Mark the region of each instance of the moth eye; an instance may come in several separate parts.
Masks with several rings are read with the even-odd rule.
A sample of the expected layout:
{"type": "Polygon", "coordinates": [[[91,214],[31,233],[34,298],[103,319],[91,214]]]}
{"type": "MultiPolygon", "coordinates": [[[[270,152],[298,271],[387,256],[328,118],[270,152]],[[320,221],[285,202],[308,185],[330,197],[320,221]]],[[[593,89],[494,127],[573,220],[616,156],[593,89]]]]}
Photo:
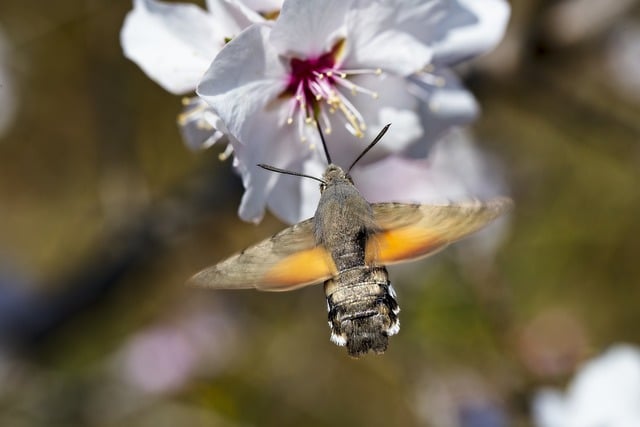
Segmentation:
{"type": "Polygon", "coordinates": [[[320,189],[321,193],[325,190],[327,186],[325,185],[327,184],[321,183],[320,185],[320,189]]]}

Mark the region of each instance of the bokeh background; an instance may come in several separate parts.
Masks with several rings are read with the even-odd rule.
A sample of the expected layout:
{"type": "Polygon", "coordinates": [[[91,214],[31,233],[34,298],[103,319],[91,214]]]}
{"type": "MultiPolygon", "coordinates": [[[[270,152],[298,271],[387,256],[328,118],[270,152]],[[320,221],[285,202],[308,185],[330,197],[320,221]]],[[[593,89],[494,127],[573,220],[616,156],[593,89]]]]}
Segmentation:
{"type": "Polygon", "coordinates": [[[516,205],[499,251],[490,257],[477,257],[461,243],[429,259],[391,271],[401,306],[403,327],[385,355],[353,360],[328,340],[324,294],[320,286],[282,294],[251,292],[210,292],[183,287],[185,279],[198,270],[284,227],[270,216],[257,226],[241,222],[235,214],[243,188],[228,163],[218,160],[219,148],[196,154],[185,149],[175,122],[180,100],[162,90],[122,55],[118,36],[123,20],[132,5],[129,1],[81,0],[39,1],[3,0],[0,4],[0,426],[267,426],[332,425],[472,427],[529,426],[532,395],[543,385],[563,387],[583,361],[620,342],[640,343],[640,5],[634,0],[516,0],[507,35],[496,51],[458,69],[482,106],[483,114],[471,127],[481,148],[500,164],[516,205]]]}

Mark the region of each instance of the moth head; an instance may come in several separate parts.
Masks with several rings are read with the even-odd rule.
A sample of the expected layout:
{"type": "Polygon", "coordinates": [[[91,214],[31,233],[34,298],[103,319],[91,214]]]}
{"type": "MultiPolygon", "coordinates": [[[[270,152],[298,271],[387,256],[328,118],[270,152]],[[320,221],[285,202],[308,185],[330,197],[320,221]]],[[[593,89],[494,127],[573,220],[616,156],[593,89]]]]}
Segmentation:
{"type": "Polygon", "coordinates": [[[324,182],[320,186],[321,193],[325,190],[328,185],[333,184],[337,184],[343,182],[353,184],[352,177],[341,168],[341,167],[334,164],[330,164],[325,171],[322,178],[324,182]]]}

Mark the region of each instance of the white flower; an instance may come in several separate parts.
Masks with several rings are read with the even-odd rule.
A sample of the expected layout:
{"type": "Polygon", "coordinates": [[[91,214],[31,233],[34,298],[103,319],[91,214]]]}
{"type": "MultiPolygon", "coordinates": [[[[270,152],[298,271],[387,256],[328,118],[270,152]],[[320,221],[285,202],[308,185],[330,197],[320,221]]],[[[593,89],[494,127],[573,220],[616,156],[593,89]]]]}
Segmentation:
{"type": "MultiPolygon", "coordinates": [[[[240,209],[242,219],[257,221],[262,217],[266,204],[284,221],[295,222],[313,213],[312,205],[303,200],[309,188],[317,194],[317,189],[302,180],[269,173],[256,167],[259,162],[297,171],[322,170],[326,164],[314,123],[317,119],[326,134],[333,162],[347,166],[386,123],[393,122],[394,128],[362,162],[373,162],[393,152],[424,156],[431,136],[436,139],[448,126],[470,120],[476,113],[475,100],[460,89],[456,79],[430,75],[428,67],[439,50],[443,62],[463,59],[472,49],[446,47],[466,37],[455,37],[447,30],[463,32],[470,27],[479,28],[479,17],[468,12],[461,17],[451,16],[464,9],[464,2],[420,1],[401,2],[352,0],[310,1],[290,0],[284,3],[279,18],[272,24],[254,25],[230,42],[217,56],[198,88],[198,94],[212,106],[236,141],[232,141],[246,190],[240,209]],[[279,201],[299,198],[288,206],[300,207],[293,212],[279,201]],[[438,117],[445,118],[445,123],[437,123],[438,117]]],[[[475,43],[484,49],[497,40],[504,29],[504,24],[491,26],[491,43],[475,43]]],[[[508,12],[506,2],[482,1],[489,11],[495,3],[508,12]]]]}
{"type": "MultiPolygon", "coordinates": [[[[412,19],[422,19],[426,27],[440,15],[436,13],[439,3],[431,1],[421,8],[410,2],[398,3],[398,7],[384,6],[380,2],[334,1],[327,2],[291,0],[285,3],[278,19],[273,26],[254,26],[229,43],[216,59],[198,88],[198,93],[213,106],[231,133],[243,144],[251,146],[285,136],[300,151],[312,145],[317,148],[319,142],[315,127],[309,126],[317,116],[327,133],[344,128],[331,123],[341,120],[349,131],[332,137],[364,136],[368,124],[379,128],[381,124],[376,116],[381,106],[415,115],[416,100],[407,93],[403,77],[422,68],[431,59],[431,49],[403,30],[409,12],[415,9],[412,19]],[[386,94],[390,95],[387,100],[371,101],[386,94]],[[383,70],[388,73],[383,80],[378,77],[383,70]]],[[[355,144],[345,142],[337,146],[351,147],[355,144]]],[[[360,149],[355,145],[349,152],[356,154],[360,149]]],[[[387,139],[402,139],[400,133],[387,139]]]]}
{"type": "Polygon", "coordinates": [[[541,390],[535,397],[533,404],[534,421],[538,427],[635,427],[640,425],[640,348],[629,345],[617,345],[598,358],[587,363],[574,378],[565,394],[552,389],[541,390]]]}
{"type": "MultiPolygon", "coordinates": [[[[121,42],[125,56],[137,64],[153,80],[169,92],[179,95],[192,92],[215,57],[228,40],[240,33],[243,29],[255,22],[262,22],[263,18],[238,0],[207,0],[207,12],[194,4],[180,3],[168,3],[151,0],[134,0],[134,8],[125,19],[121,34],[121,42]]],[[[188,146],[193,149],[206,148],[216,142],[223,134],[225,130],[216,114],[197,98],[185,98],[185,111],[177,118],[184,138],[188,146]]],[[[273,1],[254,1],[254,6],[268,10],[275,6],[273,1]]]]}

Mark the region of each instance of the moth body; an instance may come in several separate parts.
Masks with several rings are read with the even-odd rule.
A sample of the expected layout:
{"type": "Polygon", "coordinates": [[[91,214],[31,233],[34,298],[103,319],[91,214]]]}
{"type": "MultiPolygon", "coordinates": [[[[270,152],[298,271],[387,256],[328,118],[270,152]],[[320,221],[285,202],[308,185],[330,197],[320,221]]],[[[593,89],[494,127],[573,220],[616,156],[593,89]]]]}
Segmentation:
{"type": "Polygon", "coordinates": [[[386,268],[367,265],[366,258],[367,241],[379,231],[375,223],[372,207],[361,195],[351,181],[350,177],[338,166],[330,165],[322,178],[325,182],[314,220],[316,244],[325,248],[330,255],[335,266],[337,274],[325,282],[324,288],[327,300],[329,323],[331,330],[331,341],[338,345],[347,347],[349,355],[357,357],[371,350],[377,353],[384,353],[388,344],[388,336],[399,332],[399,308],[391,290],[386,268]]]}

